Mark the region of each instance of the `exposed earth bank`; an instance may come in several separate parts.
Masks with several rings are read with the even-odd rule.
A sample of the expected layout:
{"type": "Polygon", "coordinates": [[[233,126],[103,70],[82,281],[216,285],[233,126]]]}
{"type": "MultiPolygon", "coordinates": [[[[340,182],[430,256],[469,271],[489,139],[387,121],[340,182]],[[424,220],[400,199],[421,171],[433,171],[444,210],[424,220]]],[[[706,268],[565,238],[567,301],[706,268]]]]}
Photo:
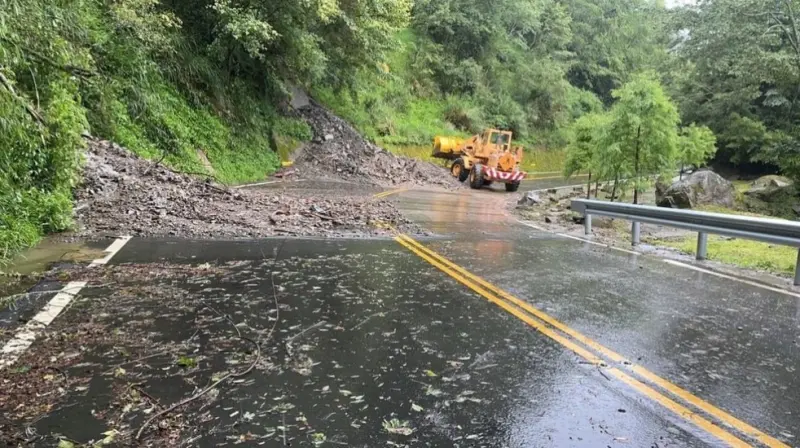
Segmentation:
{"type": "Polygon", "coordinates": [[[334,179],[384,187],[395,187],[400,185],[417,186],[436,186],[450,189],[463,188],[445,169],[424,161],[399,156],[383,149],[366,140],[349,124],[312,101],[297,110],[314,131],[314,138],[296,156],[294,166],[281,175],[288,177],[319,179],[334,179]]]}

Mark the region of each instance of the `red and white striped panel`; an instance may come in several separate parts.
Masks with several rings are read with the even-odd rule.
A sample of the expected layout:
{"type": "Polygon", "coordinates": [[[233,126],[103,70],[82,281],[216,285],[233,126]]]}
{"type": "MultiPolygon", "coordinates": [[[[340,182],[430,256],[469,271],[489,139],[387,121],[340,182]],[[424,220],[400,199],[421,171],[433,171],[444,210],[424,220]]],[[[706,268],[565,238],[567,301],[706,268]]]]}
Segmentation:
{"type": "Polygon", "coordinates": [[[485,177],[493,181],[515,182],[519,182],[525,177],[526,173],[518,171],[519,172],[507,172],[499,171],[493,168],[487,168],[485,173],[485,177]]]}

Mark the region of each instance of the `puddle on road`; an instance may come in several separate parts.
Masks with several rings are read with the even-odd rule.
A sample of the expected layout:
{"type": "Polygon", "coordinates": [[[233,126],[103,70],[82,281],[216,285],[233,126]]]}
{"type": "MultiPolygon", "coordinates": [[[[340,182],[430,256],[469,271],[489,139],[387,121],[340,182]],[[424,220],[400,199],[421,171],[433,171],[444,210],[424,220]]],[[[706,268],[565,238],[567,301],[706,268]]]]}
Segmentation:
{"type": "Polygon", "coordinates": [[[84,263],[105,256],[104,250],[91,247],[83,242],[64,242],[51,239],[44,239],[41,243],[34,247],[25,251],[12,259],[9,264],[0,268],[0,272],[21,274],[26,275],[47,270],[52,264],[61,262],[74,263],[84,263]]]}
{"type": "Polygon", "coordinates": [[[102,249],[92,247],[84,242],[64,242],[46,238],[36,246],[25,251],[10,260],[8,264],[0,265],[0,310],[7,304],[8,300],[2,299],[23,293],[36,285],[39,280],[38,273],[46,272],[52,266],[57,263],[87,263],[97,258],[101,258],[106,255],[102,249]]]}

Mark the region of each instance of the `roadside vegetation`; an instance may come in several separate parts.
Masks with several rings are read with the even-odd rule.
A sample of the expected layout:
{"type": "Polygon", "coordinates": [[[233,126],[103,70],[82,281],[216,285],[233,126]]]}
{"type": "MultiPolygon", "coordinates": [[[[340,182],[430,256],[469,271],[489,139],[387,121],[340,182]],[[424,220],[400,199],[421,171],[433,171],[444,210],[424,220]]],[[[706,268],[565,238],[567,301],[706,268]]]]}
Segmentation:
{"type": "Polygon", "coordinates": [[[43,0],[0,0],[0,260],[36,242],[42,234],[72,227],[72,190],[78,181],[85,133],[112,141],[177,170],[209,176],[227,184],[259,180],[274,172],[295,148],[311,137],[308,125],[293,116],[288,105],[294,87],[302,89],[346,119],[371,140],[401,154],[425,159],[433,135],[471,135],[488,126],[510,130],[526,149],[525,170],[539,172],[592,173],[593,180],[628,180],[640,192],[653,172],[707,161],[745,169],[778,170],[793,178],[800,178],[797,123],[800,52],[793,26],[799,1],[718,0],[669,10],[658,0],[496,0],[379,0],[371,2],[302,1],[254,2],[239,0],[120,0],[113,2],[47,2],[43,0]]]}
{"type": "MultiPolygon", "coordinates": [[[[797,258],[797,249],[795,248],[754,241],[716,236],[710,236],[708,242],[708,259],[746,268],[762,270],[777,274],[793,274],[797,258]]],[[[650,241],[651,244],[673,248],[689,255],[696,255],[696,235],[691,235],[677,239],[658,239],[650,241]]]]}

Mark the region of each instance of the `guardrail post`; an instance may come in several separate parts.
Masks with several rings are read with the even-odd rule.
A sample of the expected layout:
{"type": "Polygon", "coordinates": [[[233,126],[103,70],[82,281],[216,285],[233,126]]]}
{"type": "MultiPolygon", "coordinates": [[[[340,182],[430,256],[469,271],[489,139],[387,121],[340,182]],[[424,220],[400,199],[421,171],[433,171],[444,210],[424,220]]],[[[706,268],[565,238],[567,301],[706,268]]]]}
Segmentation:
{"type": "Polygon", "coordinates": [[[591,235],[592,223],[592,218],[591,214],[587,213],[586,213],[584,217],[585,233],[587,236],[591,235]]]}
{"type": "Polygon", "coordinates": [[[794,284],[796,286],[800,286],[800,248],[798,251],[798,257],[796,265],[795,275],[794,284]]]}
{"type": "Polygon", "coordinates": [[[640,225],[641,223],[634,221],[632,224],[632,246],[635,246],[640,244],[640,225]]]}
{"type": "Polygon", "coordinates": [[[696,257],[697,260],[706,260],[707,256],[708,234],[704,232],[699,232],[698,235],[696,257]]]}

